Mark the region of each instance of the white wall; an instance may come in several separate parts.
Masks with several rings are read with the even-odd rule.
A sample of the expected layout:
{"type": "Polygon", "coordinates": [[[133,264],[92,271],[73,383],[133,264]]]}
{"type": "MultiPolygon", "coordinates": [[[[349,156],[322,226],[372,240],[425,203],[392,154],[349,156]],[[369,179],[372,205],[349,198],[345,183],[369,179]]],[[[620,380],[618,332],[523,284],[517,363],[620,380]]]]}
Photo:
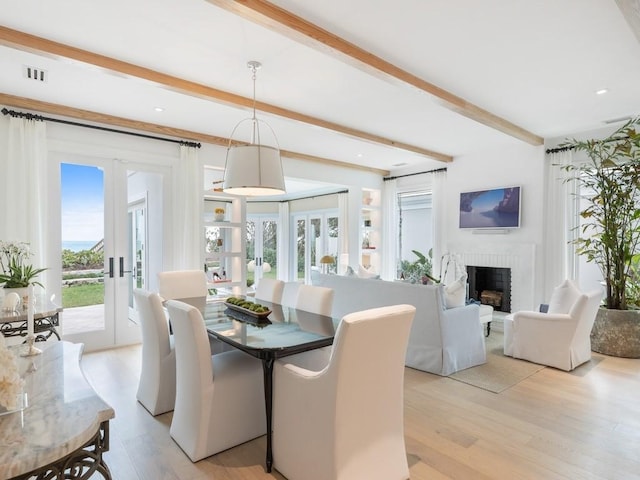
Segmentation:
{"type": "Polygon", "coordinates": [[[542,302],[543,277],[542,272],[544,249],[543,243],[544,235],[544,165],[545,155],[543,146],[534,147],[523,143],[476,153],[471,155],[456,157],[454,162],[447,164],[446,210],[442,244],[446,247],[451,244],[489,242],[501,244],[535,244],[534,295],[535,302],[542,302]],[[521,185],[521,227],[504,234],[476,233],[458,228],[459,214],[459,197],[461,192],[501,187],[521,185]]]}

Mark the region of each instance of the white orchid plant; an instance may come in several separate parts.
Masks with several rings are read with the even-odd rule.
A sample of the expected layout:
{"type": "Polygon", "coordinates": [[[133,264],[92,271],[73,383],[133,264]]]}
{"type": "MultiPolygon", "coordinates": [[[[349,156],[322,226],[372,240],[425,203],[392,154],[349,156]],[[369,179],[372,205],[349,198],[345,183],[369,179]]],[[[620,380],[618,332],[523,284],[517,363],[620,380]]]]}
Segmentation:
{"type": "Polygon", "coordinates": [[[12,242],[0,241],[0,283],[6,288],[17,288],[26,287],[31,284],[43,286],[33,279],[47,268],[35,269],[28,261],[32,254],[28,244],[23,242],[12,242]]]}

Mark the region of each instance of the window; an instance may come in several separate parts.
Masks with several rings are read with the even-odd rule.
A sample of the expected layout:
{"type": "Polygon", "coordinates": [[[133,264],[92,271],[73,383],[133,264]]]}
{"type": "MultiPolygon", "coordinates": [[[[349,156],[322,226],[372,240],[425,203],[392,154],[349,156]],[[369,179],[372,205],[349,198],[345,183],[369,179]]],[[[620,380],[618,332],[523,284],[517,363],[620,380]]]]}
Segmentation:
{"type": "Polygon", "coordinates": [[[398,270],[397,277],[401,276],[401,267],[402,261],[414,262],[419,258],[412,252],[415,250],[428,257],[429,252],[433,246],[432,192],[422,191],[398,192],[398,237],[396,265],[398,270]]]}

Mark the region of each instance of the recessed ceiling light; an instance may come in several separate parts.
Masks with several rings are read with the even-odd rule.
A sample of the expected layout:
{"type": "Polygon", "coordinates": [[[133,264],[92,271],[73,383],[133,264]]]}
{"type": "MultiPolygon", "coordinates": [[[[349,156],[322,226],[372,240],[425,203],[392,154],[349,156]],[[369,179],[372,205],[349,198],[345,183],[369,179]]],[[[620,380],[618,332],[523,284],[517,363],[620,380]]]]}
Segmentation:
{"type": "Polygon", "coordinates": [[[153,109],[157,112],[163,112],[164,110],[164,108],[160,107],[156,107],[153,109]]]}
{"type": "Polygon", "coordinates": [[[609,90],[607,88],[603,88],[598,90],[595,92],[597,95],[602,95],[608,93],[609,90]]]}
{"type": "Polygon", "coordinates": [[[362,158],[363,156],[363,154],[362,153],[358,153],[357,156],[358,158],[362,158]]]}

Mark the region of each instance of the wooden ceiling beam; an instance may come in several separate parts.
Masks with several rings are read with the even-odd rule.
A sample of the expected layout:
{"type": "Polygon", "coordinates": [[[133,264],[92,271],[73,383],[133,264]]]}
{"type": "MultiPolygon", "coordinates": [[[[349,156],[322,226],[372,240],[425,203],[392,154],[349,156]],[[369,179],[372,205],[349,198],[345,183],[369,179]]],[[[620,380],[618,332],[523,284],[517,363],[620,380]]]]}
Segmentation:
{"type": "Polygon", "coordinates": [[[618,7],[622,13],[628,24],[630,28],[636,37],[636,38],[640,43],[640,3],[636,0],[616,0],[618,7]]]}
{"type": "MultiPolygon", "coordinates": [[[[229,145],[229,139],[202,133],[151,123],[134,120],[126,118],[99,113],[58,104],[5,94],[0,92],[0,104],[11,107],[27,109],[31,111],[79,120],[155,134],[186,140],[195,141],[226,147],[229,145]]],[[[289,158],[303,160],[321,164],[353,169],[377,174],[383,176],[388,176],[390,172],[386,170],[369,167],[286,150],[281,150],[281,156],[289,158]]],[[[242,143],[233,140],[233,144],[242,143]]]]}
{"type": "MultiPolygon", "coordinates": [[[[71,59],[99,67],[108,71],[146,80],[173,91],[199,98],[246,109],[252,109],[255,103],[252,99],[169,75],[143,67],[32,35],[5,27],[0,25],[0,44],[37,54],[71,59]]],[[[397,141],[300,113],[258,101],[255,105],[256,109],[271,114],[338,132],[357,139],[369,141],[378,144],[411,152],[443,162],[452,162],[453,156],[417,146],[397,141]]]]}
{"type": "Polygon", "coordinates": [[[380,74],[413,86],[438,98],[445,107],[453,111],[487,126],[519,139],[532,145],[543,145],[543,138],[516,125],[404,70],[324,29],[269,2],[262,0],[207,0],[212,4],[309,46],[331,54],[358,66],[369,73],[380,74]]]}

